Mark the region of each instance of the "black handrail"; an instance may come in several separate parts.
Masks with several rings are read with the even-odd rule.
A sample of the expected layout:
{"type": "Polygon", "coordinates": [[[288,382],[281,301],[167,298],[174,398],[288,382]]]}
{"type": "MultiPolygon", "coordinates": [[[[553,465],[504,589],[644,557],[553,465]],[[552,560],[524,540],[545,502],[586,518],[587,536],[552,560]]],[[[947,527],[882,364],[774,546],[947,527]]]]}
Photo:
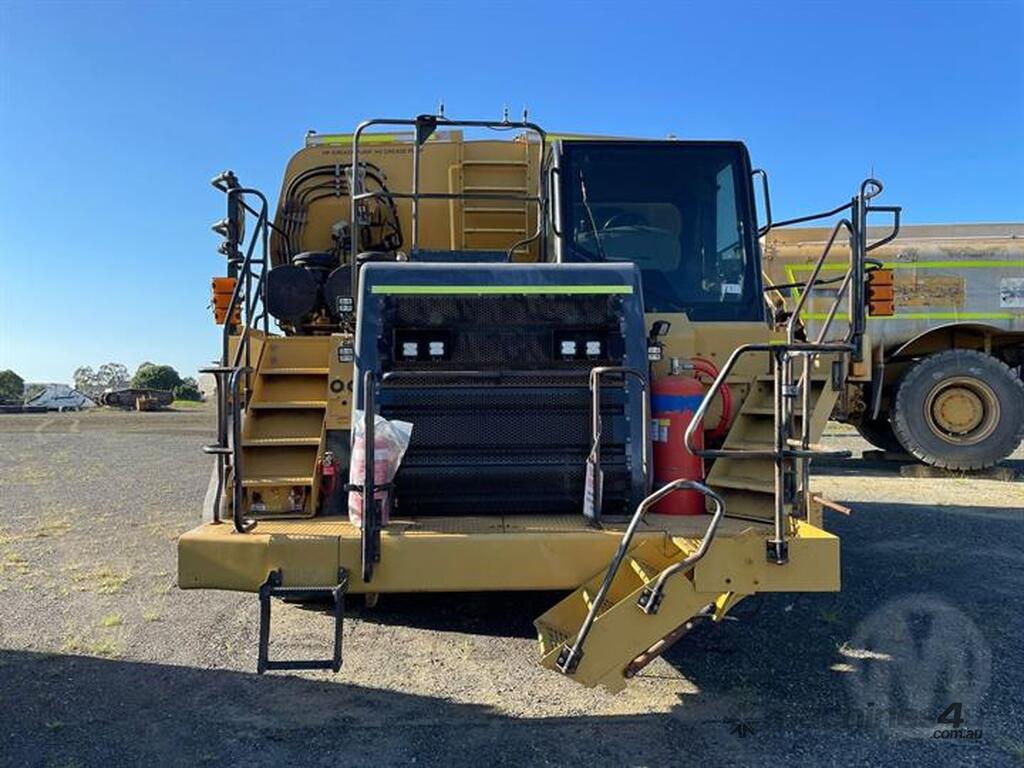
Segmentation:
{"type": "Polygon", "coordinates": [[[226,311],[222,340],[220,365],[203,370],[214,375],[217,381],[217,444],[203,448],[217,457],[217,487],[213,505],[213,519],[215,523],[221,520],[221,501],[225,489],[228,469],[233,473],[232,517],[235,530],[245,534],[256,525],[255,520],[245,517],[242,509],[243,483],[241,432],[241,420],[245,405],[243,401],[251,389],[251,374],[253,370],[251,331],[261,320],[264,334],[269,334],[269,317],[266,311],[266,277],[269,267],[269,230],[274,227],[269,220],[269,203],[265,195],[257,189],[240,186],[235,175],[228,170],[214,178],[210,184],[227,195],[229,214],[225,245],[221,251],[228,255],[230,271],[234,273],[235,283],[226,311]],[[238,206],[256,216],[257,220],[244,254],[240,259],[241,229],[230,217],[238,206]],[[261,201],[258,209],[248,204],[245,199],[249,194],[261,201]],[[230,351],[231,337],[236,337],[238,341],[233,356],[230,351]],[[236,312],[241,316],[240,330],[233,322],[236,312]],[[260,266],[259,274],[254,277],[253,266],[260,266]],[[245,396],[242,386],[243,375],[245,379],[245,396]]]}

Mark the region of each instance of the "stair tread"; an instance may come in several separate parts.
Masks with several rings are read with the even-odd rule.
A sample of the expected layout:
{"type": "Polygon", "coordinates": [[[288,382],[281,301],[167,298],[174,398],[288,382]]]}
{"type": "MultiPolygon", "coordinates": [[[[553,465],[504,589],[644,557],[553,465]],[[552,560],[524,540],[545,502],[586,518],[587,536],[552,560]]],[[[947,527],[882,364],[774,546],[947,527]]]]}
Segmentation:
{"type": "Polygon", "coordinates": [[[492,167],[501,167],[508,166],[527,167],[528,162],[519,160],[476,160],[470,159],[461,161],[463,166],[492,167]]]}
{"type": "Polygon", "coordinates": [[[527,187],[518,186],[480,185],[466,185],[462,188],[464,192],[492,192],[496,193],[507,192],[526,194],[528,191],[527,187]]]}
{"type": "Polygon", "coordinates": [[[774,451],[774,443],[769,441],[758,441],[742,439],[737,439],[733,440],[727,440],[723,446],[724,449],[770,451],[774,451]]]}
{"type": "Polygon", "coordinates": [[[655,579],[660,572],[660,569],[638,558],[630,557],[628,562],[636,574],[642,579],[645,584],[648,584],[655,579]]]}
{"type": "Polygon", "coordinates": [[[573,635],[569,631],[564,628],[556,626],[546,621],[539,620],[534,623],[538,631],[538,637],[541,647],[542,656],[546,655],[572,639],[573,635]]]}
{"type": "MultiPolygon", "coordinates": [[[[603,601],[597,613],[598,617],[614,606],[616,603],[609,598],[607,596],[603,601]]],[[[593,603],[593,598],[587,589],[583,589],[581,592],[584,602],[587,606],[588,610],[590,609],[593,603]]]]}
{"type": "Polygon", "coordinates": [[[326,408],[326,400],[310,400],[306,401],[254,401],[249,403],[248,410],[289,409],[321,409],[326,408]]]}
{"type": "Polygon", "coordinates": [[[271,367],[269,368],[263,368],[258,372],[262,375],[327,375],[330,369],[326,367],[271,367]]]}
{"type": "Polygon", "coordinates": [[[291,486],[312,485],[313,481],[313,477],[309,476],[260,476],[258,477],[247,477],[242,480],[243,487],[291,486]]]}
{"type": "Polygon", "coordinates": [[[761,478],[739,475],[732,475],[726,474],[718,477],[710,478],[708,481],[711,486],[731,489],[774,494],[774,481],[772,477],[765,478],[761,478]]]}
{"type": "MultiPolygon", "coordinates": [[[[739,415],[765,415],[774,416],[774,407],[770,405],[744,405],[739,415]]],[[[802,416],[802,410],[798,409],[794,409],[794,415],[798,416],[802,416]]]]}
{"type": "Polygon", "coordinates": [[[319,446],[320,442],[320,436],[299,436],[295,437],[252,437],[243,439],[242,443],[243,447],[268,447],[291,446],[319,446]]]}

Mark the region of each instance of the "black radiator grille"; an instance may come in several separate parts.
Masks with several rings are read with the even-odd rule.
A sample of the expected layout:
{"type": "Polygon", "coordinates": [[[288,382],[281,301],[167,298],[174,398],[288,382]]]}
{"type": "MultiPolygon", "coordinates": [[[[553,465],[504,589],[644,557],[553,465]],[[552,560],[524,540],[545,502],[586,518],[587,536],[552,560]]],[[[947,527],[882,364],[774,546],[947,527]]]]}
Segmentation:
{"type": "MultiPolygon", "coordinates": [[[[379,297],[380,329],[376,345],[379,381],[377,403],[381,416],[413,423],[412,440],[395,483],[398,513],[408,515],[581,514],[586,463],[591,437],[591,399],[588,383],[590,369],[599,365],[621,365],[625,354],[624,298],[618,294],[552,294],[536,295],[395,295],[379,297]],[[445,341],[444,359],[425,358],[403,359],[402,339],[426,345],[434,336],[445,341]],[[560,343],[568,338],[600,341],[600,354],[567,356],[560,343]]],[[[604,514],[627,513],[634,474],[630,436],[639,434],[641,425],[628,422],[629,397],[620,384],[609,383],[602,392],[602,467],[605,471],[604,514]]]]}

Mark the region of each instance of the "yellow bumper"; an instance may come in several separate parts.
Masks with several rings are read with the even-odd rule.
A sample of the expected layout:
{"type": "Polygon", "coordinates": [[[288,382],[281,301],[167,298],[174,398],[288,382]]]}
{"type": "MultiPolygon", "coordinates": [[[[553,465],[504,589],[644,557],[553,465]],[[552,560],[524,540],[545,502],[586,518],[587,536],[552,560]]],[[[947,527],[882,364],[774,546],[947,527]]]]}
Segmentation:
{"type": "MultiPolygon", "coordinates": [[[[184,589],[217,589],[256,592],[271,571],[280,569],[285,586],[319,586],[337,583],[339,567],[349,570],[349,592],[392,592],[530,590],[572,590],[607,566],[622,536],[622,525],[612,524],[592,529],[578,517],[497,517],[433,518],[394,521],[381,535],[381,558],[370,585],[360,581],[360,531],[343,518],[261,522],[251,533],[237,534],[230,523],[205,524],[182,535],[178,543],[178,585],[184,589]]],[[[797,524],[790,545],[790,564],[780,567],[766,562],[764,548],[768,526],[726,518],[713,545],[693,575],[700,591],[833,591],[839,589],[839,542],[837,538],[809,524],[797,524]]],[[[708,519],[704,517],[667,517],[651,515],[637,534],[636,545],[657,537],[687,548],[702,535],[708,519]]]]}

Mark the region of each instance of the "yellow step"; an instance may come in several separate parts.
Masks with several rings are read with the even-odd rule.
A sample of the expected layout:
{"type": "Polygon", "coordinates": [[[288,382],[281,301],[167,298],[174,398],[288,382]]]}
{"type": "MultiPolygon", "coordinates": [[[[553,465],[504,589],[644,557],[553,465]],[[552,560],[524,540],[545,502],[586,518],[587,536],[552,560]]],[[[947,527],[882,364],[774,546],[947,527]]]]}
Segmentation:
{"type": "Polygon", "coordinates": [[[535,625],[538,631],[538,637],[541,649],[541,656],[544,657],[560,647],[567,642],[571,642],[575,637],[575,635],[570,635],[566,630],[544,622],[540,620],[536,620],[535,625]]]}
{"type": "Polygon", "coordinates": [[[640,578],[644,584],[648,584],[655,580],[660,572],[660,569],[635,557],[628,557],[628,564],[640,578]]]}
{"type": "Polygon", "coordinates": [[[319,446],[320,442],[320,436],[310,436],[308,437],[278,437],[246,438],[242,442],[243,447],[279,447],[302,446],[319,446]]]}
{"type": "Polygon", "coordinates": [[[297,486],[312,486],[313,480],[312,476],[307,477],[283,476],[266,476],[262,477],[252,477],[244,478],[242,483],[245,488],[256,487],[297,486]]]}
{"type": "Polygon", "coordinates": [[[275,367],[271,368],[261,368],[259,372],[262,375],[272,375],[276,376],[285,375],[321,375],[325,376],[329,374],[329,368],[325,367],[275,367]]]}
{"type": "MultiPolygon", "coordinates": [[[[748,406],[744,406],[740,413],[743,415],[757,415],[774,416],[774,407],[770,405],[752,405],[748,406]]],[[[802,416],[802,410],[797,408],[794,409],[794,414],[798,417],[802,416]]]]}
{"type": "Polygon", "coordinates": [[[717,477],[709,479],[711,485],[718,487],[755,492],[761,492],[770,494],[774,494],[774,481],[773,477],[759,478],[737,475],[723,474],[717,477]]]}
{"type": "Polygon", "coordinates": [[[248,410],[289,409],[322,409],[326,408],[326,400],[307,400],[303,401],[259,401],[249,402],[248,410]]]}

